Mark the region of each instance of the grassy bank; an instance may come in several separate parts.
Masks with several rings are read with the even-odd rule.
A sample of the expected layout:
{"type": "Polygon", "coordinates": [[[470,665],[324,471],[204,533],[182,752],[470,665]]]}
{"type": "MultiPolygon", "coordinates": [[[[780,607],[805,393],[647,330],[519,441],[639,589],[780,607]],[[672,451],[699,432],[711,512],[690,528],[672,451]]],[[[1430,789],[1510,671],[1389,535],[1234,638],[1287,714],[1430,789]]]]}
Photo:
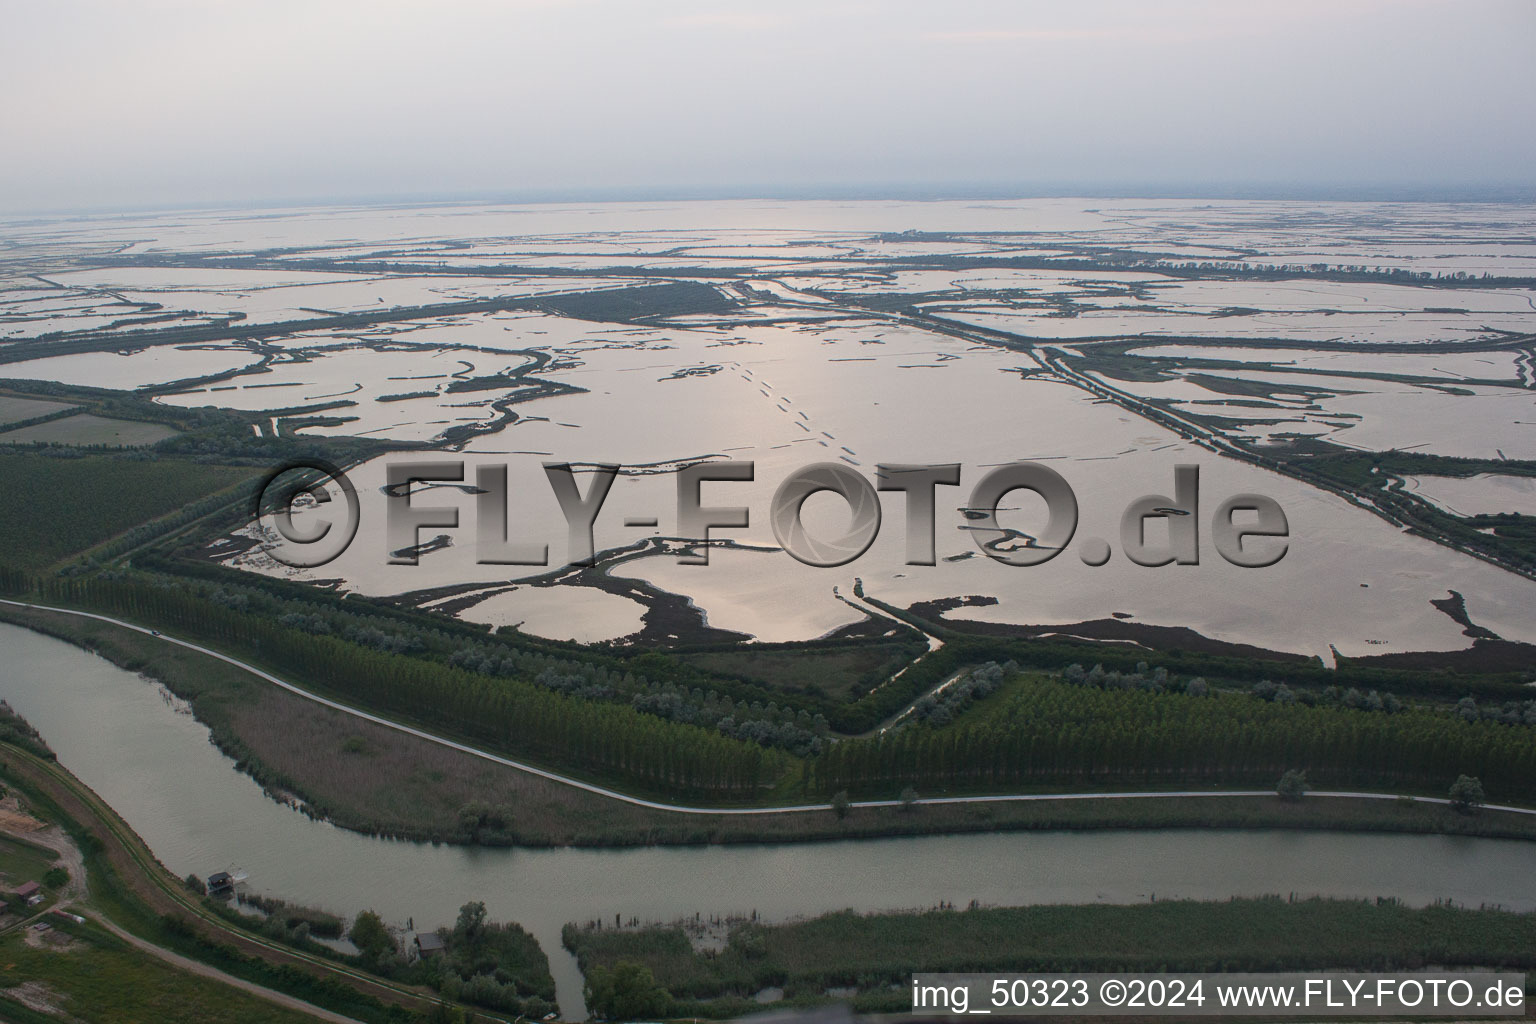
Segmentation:
{"type": "Polygon", "coordinates": [[[273,898],[247,898],[265,917],[242,914],[226,903],[202,898],[202,885],[173,880],[126,824],[63,769],[12,749],[0,749],[0,777],[26,792],[27,803],[78,837],[93,891],[91,903],[143,939],[237,978],[372,1024],[405,1024],[432,1019],[439,1000],[473,1005],[481,1018],[493,1021],[526,1014],[538,1020],[554,1010],[555,990],[546,955],[532,936],[516,924],[488,921],[483,904],[465,905],[454,928],[440,928],[447,952],[434,958],[408,960],[376,914],[358,915],[371,920],[371,930],[353,933],[360,941],[358,955],[348,956],[313,941],[312,936],[341,937],[347,922],[333,915],[273,898]]]}
{"type": "Polygon", "coordinates": [[[80,617],[0,607],[0,619],[28,626],[91,649],[123,667],[151,675],[188,701],[222,748],[269,789],[295,794],[314,812],[353,830],[418,839],[534,845],[599,845],[810,840],[1021,829],[1148,828],[1172,827],[1289,828],[1431,832],[1536,839],[1536,818],[1490,812],[1463,816],[1444,806],[1410,801],[1314,799],[1291,803],[1269,798],[1072,800],[854,809],[843,819],[829,811],[761,816],[688,815],[657,811],[609,799],[499,765],[329,709],[268,684],[238,668],[135,631],[80,617]]]}
{"type": "Polygon", "coordinates": [[[914,972],[1253,971],[1340,969],[1375,971],[1478,967],[1524,970],[1536,966],[1536,914],[1439,906],[1413,910],[1393,901],[1289,900],[1276,897],[1218,902],[1172,901],[1130,906],[1099,905],[969,909],[873,915],[844,912],[777,926],[744,923],[734,927],[723,950],[697,951],[687,932],[678,926],[624,930],[567,926],[564,937],[586,974],[612,972],[622,962],[641,965],[667,994],[670,1015],[726,1016],[762,1009],[750,997],[765,987],[783,988],[786,1000],[803,1003],[825,1000],[828,989],[857,990],[840,993],[861,1010],[899,1012],[911,1006],[906,984],[914,972]]]}
{"type": "Polygon", "coordinates": [[[335,961],[271,942],[221,919],[166,871],[135,833],[108,806],[64,770],[13,747],[0,748],[0,780],[24,792],[28,808],[67,831],[83,853],[90,889],[90,904],[118,926],[151,943],[207,965],[229,976],[268,988],[368,1024],[410,1024],[436,1005],[436,999],[423,991],[379,979],[335,961]]]}
{"type": "Polygon", "coordinates": [[[299,1024],[316,1019],[217,981],[176,969],[91,924],[81,925],[62,919],[53,919],[51,929],[43,934],[13,932],[0,941],[0,956],[7,966],[0,978],[0,1017],[26,1023],[64,1019],[95,1024],[203,1024],[208,1021],[239,1021],[248,1024],[299,1024]]]}

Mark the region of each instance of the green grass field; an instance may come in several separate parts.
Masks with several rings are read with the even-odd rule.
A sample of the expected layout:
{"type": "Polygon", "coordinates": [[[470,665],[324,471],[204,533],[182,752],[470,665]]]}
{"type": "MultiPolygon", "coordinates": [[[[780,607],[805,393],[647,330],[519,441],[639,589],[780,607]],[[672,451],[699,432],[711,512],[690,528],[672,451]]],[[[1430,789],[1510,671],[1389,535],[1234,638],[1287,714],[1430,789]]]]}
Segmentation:
{"type": "Polygon", "coordinates": [[[124,447],[138,447],[150,445],[177,435],[178,431],[162,424],[142,421],[112,419],[87,413],[71,416],[1,433],[0,443],[18,444],[44,442],[71,445],[102,445],[124,447]]]}
{"type": "Polygon", "coordinates": [[[837,702],[851,701],[862,695],[874,683],[896,671],[923,650],[922,644],[880,644],[830,650],[753,650],[710,652],[679,655],[680,660],[706,670],[735,676],[781,691],[821,695],[837,702]]]}
{"type": "Polygon", "coordinates": [[[0,941],[0,1019],[24,1021],[66,1019],[105,1024],[204,1024],[211,1021],[238,1021],[244,1024],[298,1024],[315,1020],[311,1016],[287,1009],[218,981],[189,974],[135,949],[93,926],[62,925],[44,933],[11,933],[0,941]]]}
{"type": "Polygon", "coordinates": [[[28,881],[41,881],[43,874],[55,865],[56,856],[53,852],[7,837],[0,837],[0,882],[6,889],[12,889],[28,881]]]}
{"type": "Polygon", "coordinates": [[[12,396],[0,396],[0,426],[12,424],[63,411],[73,407],[70,403],[12,396]]]}
{"type": "Polygon", "coordinates": [[[193,501],[254,475],[255,469],[205,465],[175,460],[106,456],[56,457],[39,453],[0,453],[0,528],[5,543],[0,561],[18,569],[39,570],[101,543],[141,523],[175,511],[193,501]]]}

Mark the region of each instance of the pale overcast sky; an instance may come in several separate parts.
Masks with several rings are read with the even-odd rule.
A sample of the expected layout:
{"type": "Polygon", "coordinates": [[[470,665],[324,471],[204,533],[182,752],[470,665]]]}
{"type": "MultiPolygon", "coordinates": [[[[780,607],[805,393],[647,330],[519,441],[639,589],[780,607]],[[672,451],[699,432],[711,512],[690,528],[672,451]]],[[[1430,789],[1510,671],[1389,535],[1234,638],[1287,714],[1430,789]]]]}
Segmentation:
{"type": "Polygon", "coordinates": [[[17,210],[410,195],[896,193],[1262,189],[1352,186],[1536,185],[1536,1],[1290,0],[1286,2],[1006,2],[1002,0],[768,1],[510,0],[503,2],[290,2],[1,0],[0,209],[17,210]]]}

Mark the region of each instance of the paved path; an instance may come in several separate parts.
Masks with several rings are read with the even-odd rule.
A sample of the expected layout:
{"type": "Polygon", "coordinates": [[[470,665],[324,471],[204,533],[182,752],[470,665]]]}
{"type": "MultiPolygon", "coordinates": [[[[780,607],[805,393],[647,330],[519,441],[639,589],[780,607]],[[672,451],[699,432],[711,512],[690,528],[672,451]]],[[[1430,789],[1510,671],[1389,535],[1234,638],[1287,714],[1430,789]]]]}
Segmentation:
{"type": "MultiPolygon", "coordinates": [[[[478,758],[594,794],[644,808],[678,814],[736,816],[799,813],[828,810],[828,804],[808,804],[766,807],[702,807],[651,801],[552,772],[418,729],[318,695],[223,653],[140,626],[99,614],[0,598],[0,604],[98,620],[158,638],[169,643],[224,661],[290,692],[337,711],[478,758]]],[[[1274,797],[1274,790],[1202,790],[1194,791],[1152,791],[986,795],[929,798],[916,801],[919,805],[1019,802],[1065,800],[1152,799],[1170,798],[1193,799],[1235,797],[1274,797]]],[[[1306,798],[1337,798],[1385,800],[1402,800],[1401,794],[1344,791],[1310,791],[1306,798]]],[[[905,803],[899,799],[850,802],[850,808],[899,807],[905,803]]],[[[1536,809],[1502,805],[1483,805],[1488,810],[1536,816],[1536,809]]],[[[1447,798],[1414,797],[1417,801],[1435,804],[1450,804],[1447,798]]]]}
{"type": "Polygon", "coordinates": [[[333,1024],[361,1024],[357,1020],[322,1008],[294,997],[227,974],[205,963],[191,959],[149,942],[125,930],[103,917],[92,914],[93,921],[130,945],[183,971],[226,984],[287,1008],[333,1024]]]}

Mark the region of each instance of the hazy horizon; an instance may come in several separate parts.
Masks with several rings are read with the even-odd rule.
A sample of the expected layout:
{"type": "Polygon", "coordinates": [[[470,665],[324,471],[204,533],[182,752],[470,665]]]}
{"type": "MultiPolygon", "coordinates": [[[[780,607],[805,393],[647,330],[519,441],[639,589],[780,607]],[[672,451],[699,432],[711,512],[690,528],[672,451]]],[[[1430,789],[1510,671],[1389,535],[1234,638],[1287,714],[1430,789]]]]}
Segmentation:
{"type": "Polygon", "coordinates": [[[1222,185],[1100,186],[1048,186],[1026,187],[906,184],[805,186],[797,189],[756,188],[749,186],[706,188],[624,188],[571,190],[467,191],[452,193],[411,192],[376,194],[330,194],[113,204],[96,206],[63,206],[0,210],[0,217],[19,222],[41,219],[136,217],[183,212],[276,211],[353,207],[520,206],[591,204],[730,202],[1017,202],[1033,200],[1082,199],[1086,200],[1211,201],[1509,204],[1536,203],[1536,184],[1422,185],[1319,184],[1304,186],[1222,185]]]}
{"type": "Polygon", "coordinates": [[[599,0],[467,2],[431,9],[407,2],[243,5],[164,1],[130,7],[80,0],[52,5],[11,5],[0,76],[14,100],[0,119],[11,157],[0,170],[0,209],[10,213],[371,201],[574,201],[683,198],[1006,198],[1040,196],[1271,198],[1531,198],[1536,192],[1535,6],[1522,0],[1482,0],[1453,7],[1421,0],[1366,0],[1259,8],[1197,0],[1153,6],[1114,2],[1086,8],[976,0],[938,7],[908,2],[755,5],[688,0],[642,5],[599,0]]]}

